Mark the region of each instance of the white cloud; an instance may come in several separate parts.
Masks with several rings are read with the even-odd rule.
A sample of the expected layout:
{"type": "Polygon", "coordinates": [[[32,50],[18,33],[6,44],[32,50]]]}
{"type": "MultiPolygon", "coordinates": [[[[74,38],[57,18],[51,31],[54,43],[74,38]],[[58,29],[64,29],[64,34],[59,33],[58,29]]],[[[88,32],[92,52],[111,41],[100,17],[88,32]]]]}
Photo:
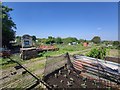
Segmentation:
{"type": "Polygon", "coordinates": [[[98,27],[97,30],[102,30],[102,28],[100,27],[98,27]]]}

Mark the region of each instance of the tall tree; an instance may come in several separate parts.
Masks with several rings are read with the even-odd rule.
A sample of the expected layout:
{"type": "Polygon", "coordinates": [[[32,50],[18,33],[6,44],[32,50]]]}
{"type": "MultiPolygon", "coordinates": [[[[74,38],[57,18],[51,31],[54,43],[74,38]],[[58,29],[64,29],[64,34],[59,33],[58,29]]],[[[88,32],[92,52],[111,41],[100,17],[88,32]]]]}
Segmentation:
{"type": "Polygon", "coordinates": [[[78,42],[77,38],[73,37],[66,37],[68,38],[64,38],[63,41],[66,45],[67,44],[73,42],[78,42]]]}
{"type": "Polygon", "coordinates": [[[9,12],[13,10],[12,8],[8,8],[7,6],[2,5],[2,46],[5,47],[10,47],[10,43],[9,42],[15,39],[15,31],[12,29],[16,29],[16,24],[13,22],[11,17],[10,16],[9,12]]]}
{"type": "Polygon", "coordinates": [[[59,44],[63,43],[61,37],[57,37],[55,40],[56,43],[59,44]]]}
{"type": "Polygon", "coordinates": [[[46,44],[51,44],[55,43],[55,38],[51,36],[48,36],[48,39],[46,40],[46,44]]]}
{"type": "Polygon", "coordinates": [[[113,45],[115,48],[120,50],[120,41],[115,41],[114,40],[113,45]]]}
{"type": "Polygon", "coordinates": [[[93,39],[91,41],[97,44],[101,42],[101,38],[98,36],[97,36],[93,37],[93,39]]]}
{"type": "Polygon", "coordinates": [[[33,35],[32,38],[33,41],[36,41],[37,37],[36,39],[36,36],[33,35]]]}
{"type": "Polygon", "coordinates": [[[120,41],[114,41],[113,44],[115,46],[119,46],[120,42],[120,41]]]}

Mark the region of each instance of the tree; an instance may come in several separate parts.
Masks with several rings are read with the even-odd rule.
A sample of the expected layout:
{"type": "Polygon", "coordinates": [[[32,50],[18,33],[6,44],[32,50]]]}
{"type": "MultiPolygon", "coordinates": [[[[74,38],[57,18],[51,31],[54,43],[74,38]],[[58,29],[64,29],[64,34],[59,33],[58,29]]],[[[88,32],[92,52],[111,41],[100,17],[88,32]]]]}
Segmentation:
{"type": "Polygon", "coordinates": [[[48,36],[48,39],[46,40],[46,44],[51,44],[55,43],[55,38],[51,36],[48,36]]]}
{"type": "Polygon", "coordinates": [[[82,42],[86,41],[83,39],[78,40],[81,42],[82,42]]]}
{"type": "Polygon", "coordinates": [[[47,41],[47,39],[45,38],[43,38],[39,40],[40,42],[45,44],[47,41]]]}
{"type": "Polygon", "coordinates": [[[67,37],[69,38],[65,38],[64,37],[63,42],[67,44],[73,42],[78,42],[77,38],[73,37],[67,37]]]}
{"type": "Polygon", "coordinates": [[[115,48],[120,50],[120,41],[115,41],[114,40],[113,45],[115,48]]]}
{"type": "Polygon", "coordinates": [[[7,6],[3,6],[2,4],[2,46],[4,47],[8,47],[9,49],[10,45],[10,41],[13,41],[15,38],[15,31],[12,29],[16,29],[16,24],[13,22],[11,17],[10,16],[9,12],[13,10],[12,8],[8,8],[7,6]]]}
{"type": "Polygon", "coordinates": [[[98,36],[96,36],[92,38],[94,39],[90,40],[96,44],[100,43],[101,42],[101,38],[98,36]]]}
{"type": "Polygon", "coordinates": [[[32,38],[32,39],[35,43],[36,40],[36,36],[33,35],[32,38]]]}
{"type": "Polygon", "coordinates": [[[55,40],[56,43],[59,44],[63,43],[61,38],[59,37],[58,36],[55,40]]]}
{"type": "Polygon", "coordinates": [[[113,44],[114,46],[118,46],[120,43],[119,41],[114,41],[113,44]]]}

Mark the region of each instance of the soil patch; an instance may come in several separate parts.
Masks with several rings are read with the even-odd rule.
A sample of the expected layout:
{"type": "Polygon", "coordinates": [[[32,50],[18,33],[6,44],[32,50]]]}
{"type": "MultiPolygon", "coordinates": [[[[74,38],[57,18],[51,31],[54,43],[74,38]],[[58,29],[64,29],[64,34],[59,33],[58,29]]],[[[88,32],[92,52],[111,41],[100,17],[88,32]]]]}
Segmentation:
{"type": "Polygon", "coordinates": [[[69,70],[62,68],[58,70],[53,72],[50,74],[44,77],[44,81],[53,88],[57,89],[60,88],[109,88],[107,86],[100,82],[93,80],[91,80],[86,77],[81,76],[77,74],[77,73],[72,70],[69,71],[69,70]],[[61,75],[60,73],[61,71],[61,75]]]}

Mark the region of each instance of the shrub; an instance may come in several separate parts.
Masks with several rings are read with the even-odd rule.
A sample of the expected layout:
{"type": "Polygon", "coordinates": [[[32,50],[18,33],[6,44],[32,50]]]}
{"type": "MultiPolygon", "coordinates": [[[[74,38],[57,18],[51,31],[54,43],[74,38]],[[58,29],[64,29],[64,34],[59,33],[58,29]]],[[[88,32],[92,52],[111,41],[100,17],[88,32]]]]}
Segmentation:
{"type": "Polygon", "coordinates": [[[94,48],[96,49],[92,49],[89,53],[85,54],[90,57],[101,59],[104,59],[106,55],[106,49],[104,48],[98,48],[100,49],[94,48]]]}

